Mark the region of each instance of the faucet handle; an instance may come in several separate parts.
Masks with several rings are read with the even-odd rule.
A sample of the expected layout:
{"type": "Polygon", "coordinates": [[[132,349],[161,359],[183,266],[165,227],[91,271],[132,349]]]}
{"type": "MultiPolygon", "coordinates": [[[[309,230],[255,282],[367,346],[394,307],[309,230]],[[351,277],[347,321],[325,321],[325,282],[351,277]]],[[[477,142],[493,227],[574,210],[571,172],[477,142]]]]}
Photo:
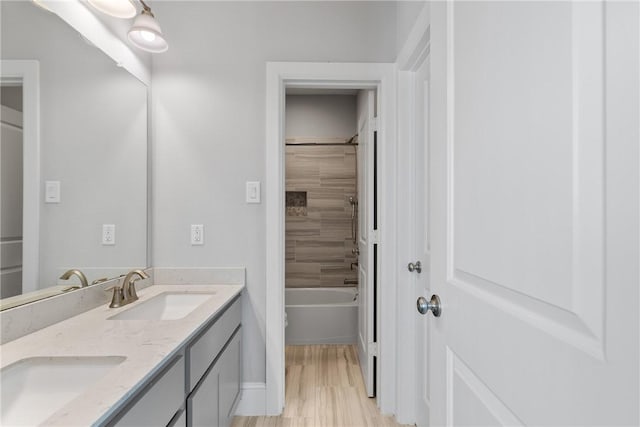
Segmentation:
{"type": "Polygon", "coordinates": [[[111,308],[117,308],[123,306],[124,295],[122,287],[118,286],[113,286],[104,290],[107,291],[107,292],[113,290],[112,300],[109,306],[111,308]]]}

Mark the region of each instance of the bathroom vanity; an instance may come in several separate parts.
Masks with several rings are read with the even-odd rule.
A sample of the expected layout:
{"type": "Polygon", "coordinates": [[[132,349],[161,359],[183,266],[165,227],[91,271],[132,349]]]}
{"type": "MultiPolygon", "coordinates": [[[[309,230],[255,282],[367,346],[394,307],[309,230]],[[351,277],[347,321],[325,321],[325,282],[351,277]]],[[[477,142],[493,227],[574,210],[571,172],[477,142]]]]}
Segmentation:
{"type": "Polygon", "coordinates": [[[139,300],[124,307],[114,309],[104,305],[0,346],[2,373],[2,425],[44,425],[143,426],[229,426],[240,394],[241,360],[241,293],[244,285],[154,285],[138,292],[139,300]],[[44,379],[37,372],[56,372],[68,380],[44,379]],[[40,377],[40,384],[31,386],[24,378],[40,377]],[[38,401],[37,393],[46,388],[46,402],[38,401]],[[9,387],[14,384],[22,384],[9,396],[9,387]]]}
{"type": "Polygon", "coordinates": [[[233,410],[240,394],[241,310],[239,295],[213,319],[204,326],[204,330],[182,347],[140,391],[107,425],[129,427],[152,426],[187,426],[187,419],[190,426],[229,426],[233,417],[233,410]]]}

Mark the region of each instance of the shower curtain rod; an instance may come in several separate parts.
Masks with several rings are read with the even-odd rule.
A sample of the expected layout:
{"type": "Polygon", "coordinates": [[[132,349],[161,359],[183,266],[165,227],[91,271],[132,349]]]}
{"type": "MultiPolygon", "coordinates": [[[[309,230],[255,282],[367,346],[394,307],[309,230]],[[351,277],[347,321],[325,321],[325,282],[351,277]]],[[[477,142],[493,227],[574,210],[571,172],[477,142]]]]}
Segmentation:
{"type": "Polygon", "coordinates": [[[313,138],[293,138],[285,140],[285,146],[320,146],[318,145],[326,146],[340,146],[344,145],[353,146],[357,146],[358,142],[353,141],[357,140],[358,134],[357,134],[352,137],[339,142],[335,140],[340,138],[331,138],[326,141],[321,142],[315,141],[317,142],[308,141],[310,142],[302,142],[302,141],[311,139],[313,138]],[[297,140],[301,142],[293,142],[297,140]]]}
{"type": "Polygon", "coordinates": [[[358,146],[358,143],[351,143],[347,142],[337,143],[326,143],[318,142],[314,143],[308,142],[310,143],[285,143],[286,146],[358,146]]]}

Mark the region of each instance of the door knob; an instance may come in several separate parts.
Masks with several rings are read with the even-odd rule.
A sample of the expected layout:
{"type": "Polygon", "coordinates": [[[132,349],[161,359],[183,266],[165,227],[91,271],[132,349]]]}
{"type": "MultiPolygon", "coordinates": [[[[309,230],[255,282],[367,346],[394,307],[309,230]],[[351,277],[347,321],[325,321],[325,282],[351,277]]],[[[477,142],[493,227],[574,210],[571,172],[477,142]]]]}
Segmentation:
{"type": "Polygon", "coordinates": [[[408,264],[408,271],[413,272],[421,273],[422,270],[420,261],[417,261],[415,264],[411,262],[411,263],[408,264]]]}
{"type": "Polygon", "coordinates": [[[417,299],[417,311],[421,314],[426,314],[430,309],[436,318],[441,315],[442,311],[440,299],[437,295],[433,294],[431,297],[430,301],[428,301],[422,296],[417,299]]]}

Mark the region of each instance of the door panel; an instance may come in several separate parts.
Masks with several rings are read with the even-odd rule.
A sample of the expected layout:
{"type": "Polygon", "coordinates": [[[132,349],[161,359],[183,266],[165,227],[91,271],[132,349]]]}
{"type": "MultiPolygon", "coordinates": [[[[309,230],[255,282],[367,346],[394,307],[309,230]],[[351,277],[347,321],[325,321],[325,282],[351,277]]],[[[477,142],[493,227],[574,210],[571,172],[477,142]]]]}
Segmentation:
{"type": "MultiPolygon", "coordinates": [[[[414,118],[414,155],[412,168],[414,172],[415,193],[416,195],[413,231],[415,238],[414,248],[415,260],[421,261],[422,269],[421,273],[414,272],[414,301],[421,297],[429,298],[431,294],[430,278],[429,227],[429,202],[428,131],[429,117],[428,113],[429,87],[428,77],[429,71],[429,63],[427,59],[414,73],[413,80],[414,118]]],[[[426,317],[415,311],[415,305],[407,308],[413,311],[416,323],[417,377],[415,396],[416,396],[416,423],[418,427],[429,425],[430,392],[429,383],[430,360],[429,347],[429,324],[432,320],[430,315],[426,317]]]]}
{"type": "Polygon", "coordinates": [[[359,304],[358,308],[359,327],[358,350],[360,364],[367,393],[370,397],[375,395],[374,353],[370,349],[375,340],[374,333],[374,301],[375,293],[373,288],[375,285],[373,272],[376,267],[374,263],[373,250],[374,243],[371,238],[374,223],[372,206],[374,198],[373,193],[374,189],[373,152],[373,135],[372,122],[374,118],[374,92],[370,90],[361,90],[358,96],[358,174],[358,216],[360,227],[358,246],[359,250],[359,304]]]}
{"type": "MultiPolygon", "coordinates": [[[[432,97],[431,169],[432,185],[432,287],[444,304],[442,318],[430,318],[432,339],[432,425],[609,425],[638,423],[638,311],[623,303],[624,298],[638,299],[637,279],[624,282],[607,280],[607,244],[621,244],[606,234],[606,219],[623,209],[606,204],[608,175],[617,168],[605,169],[607,153],[617,142],[607,139],[606,76],[612,69],[605,61],[610,5],[597,2],[451,2],[433,4],[431,93],[432,97]],[[613,328],[617,319],[625,319],[626,335],[613,328]],[[611,311],[610,302],[620,303],[611,311]]],[[[636,39],[629,33],[627,54],[637,63],[638,6],[629,4],[636,39]]],[[[629,185],[625,198],[637,201],[638,181],[629,185]]],[[[630,264],[637,263],[637,247],[625,255],[630,264]]],[[[629,86],[637,104],[637,76],[629,86]]],[[[637,160],[637,146],[628,145],[627,154],[637,160]]],[[[629,231],[637,229],[638,216],[627,222],[629,231]]],[[[637,115],[632,123],[629,129],[638,129],[637,115]]]]}

